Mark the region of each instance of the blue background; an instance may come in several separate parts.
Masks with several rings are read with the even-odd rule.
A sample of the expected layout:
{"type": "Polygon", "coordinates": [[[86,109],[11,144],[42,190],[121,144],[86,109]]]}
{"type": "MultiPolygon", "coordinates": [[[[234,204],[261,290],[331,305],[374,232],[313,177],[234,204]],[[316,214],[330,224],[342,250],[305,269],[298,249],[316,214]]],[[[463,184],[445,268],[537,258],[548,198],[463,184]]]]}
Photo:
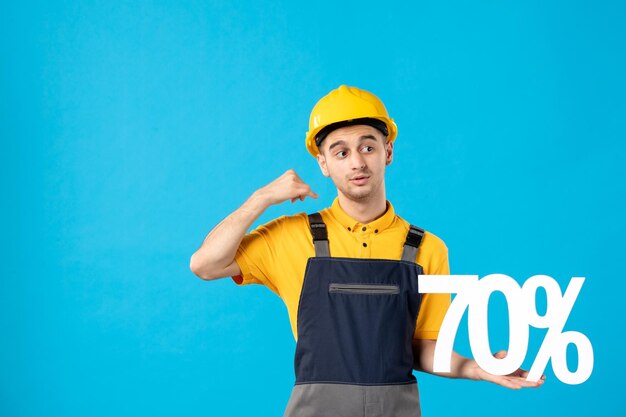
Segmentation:
{"type": "MultiPolygon", "coordinates": [[[[0,289],[0,415],[5,416],[133,416],[282,415],[292,386],[294,343],[283,302],[263,286],[236,287],[229,278],[206,283],[189,272],[189,259],[212,227],[240,205],[252,192],[293,167],[321,198],[271,207],[254,226],[283,214],[318,210],[332,203],[336,191],[303,147],[309,112],[319,97],[343,83],[370,90],[382,98],[399,128],[395,158],[387,173],[388,198],[402,217],[440,236],[448,244],[453,274],[508,273],[520,282],[537,273],[553,275],[564,289],[572,276],[588,277],[565,329],[582,331],[592,340],[596,361],[592,377],[583,385],[569,386],[557,380],[548,364],[546,385],[537,390],[511,391],[491,384],[419,375],[424,416],[482,415],[625,415],[623,294],[626,287],[623,271],[625,188],[626,11],[624,2],[353,2],[122,2],[69,0],[54,2],[3,2],[0,8],[0,174],[2,191],[0,289]]],[[[489,308],[492,349],[507,348],[505,298],[495,293],[489,308]]],[[[524,366],[529,367],[545,332],[535,331],[524,366]]],[[[461,327],[455,349],[468,355],[467,328],[461,327]]]]}

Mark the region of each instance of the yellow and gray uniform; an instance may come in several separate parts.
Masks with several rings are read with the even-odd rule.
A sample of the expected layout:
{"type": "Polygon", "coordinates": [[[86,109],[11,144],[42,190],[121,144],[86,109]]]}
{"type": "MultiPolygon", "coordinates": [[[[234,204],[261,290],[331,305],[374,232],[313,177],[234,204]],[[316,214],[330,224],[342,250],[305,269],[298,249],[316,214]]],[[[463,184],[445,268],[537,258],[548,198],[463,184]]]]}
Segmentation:
{"type": "MultiPolygon", "coordinates": [[[[353,395],[356,405],[365,394],[370,396],[363,405],[376,415],[385,401],[419,405],[419,400],[409,400],[412,390],[417,398],[415,379],[410,374],[412,353],[405,348],[411,338],[436,339],[442,321],[450,301],[448,295],[433,294],[419,295],[417,291],[417,274],[449,274],[447,251],[445,244],[433,234],[426,232],[418,240],[419,252],[403,252],[404,243],[408,241],[409,224],[397,215],[389,201],[384,215],[368,224],[361,224],[348,216],[335,200],[331,207],[322,211],[318,216],[329,236],[325,242],[332,256],[316,254],[311,236],[310,219],[303,213],[293,216],[283,216],[257,229],[244,237],[235,257],[243,276],[232,277],[238,284],[259,283],[264,284],[281,297],[287,306],[294,336],[298,341],[298,328],[309,328],[317,320],[310,315],[319,303],[322,309],[325,302],[329,302],[329,308],[339,308],[337,316],[323,319],[341,335],[341,351],[364,351],[363,346],[374,346],[382,334],[371,331],[368,321],[376,317],[382,327],[394,328],[396,319],[406,321],[399,328],[403,338],[403,369],[399,372],[401,383],[385,379],[388,372],[377,370],[373,373],[362,369],[368,367],[371,360],[365,355],[360,363],[345,369],[344,375],[349,375],[349,381],[332,376],[336,368],[324,377],[328,364],[321,364],[329,355],[323,355],[303,367],[304,362],[316,354],[317,343],[299,343],[296,354],[296,375],[300,380],[296,382],[287,415],[300,415],[306,406],[313,415],[327,415],[318,409],[324,406],[321,397],[353,395]],[[379,334],[371,340],[354,341],[345,335],[351,332],[355,335],[379,334]],[[411,304],[412,316],[400,313],[393,305],[411,304]],[[329,275],[334,276],[335,282],[324,283],[324,288],[311,290],[311,286],[321,282],[329,275]],[[350,262],[351,258],[372,259],[364,262],[350,262]],[[370,307],[372,303],[386,306],[386,313],[378,307],[370,307]],[[370,383],[368,378],[380,379],[380,384],[370,383]],[[353,326],[363,328],[365,332],[351,330],[353,326]],[[381,294],[374,302],[370,294],[381,294]],[[342,271],[347,271],[345,277],[341,277],[342,271]],[[347,314],[355,317],[345,320],[347,314]],[[302,295],[308,304],[303,305],[302,295]],[[294,404],[301,411],[294,411],[294,404]],[[349,385],[352,380],[358,384],[349,385]]],[[[378,349],[373,353],[377,358],[384,350],[378,349]]]]}

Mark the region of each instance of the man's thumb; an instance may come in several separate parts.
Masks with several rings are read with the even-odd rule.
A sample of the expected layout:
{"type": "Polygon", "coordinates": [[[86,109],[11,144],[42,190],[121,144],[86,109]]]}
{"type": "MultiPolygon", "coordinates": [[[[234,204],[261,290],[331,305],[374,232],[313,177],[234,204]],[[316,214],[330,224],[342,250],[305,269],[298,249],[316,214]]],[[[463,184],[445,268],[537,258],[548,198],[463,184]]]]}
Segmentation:
{"type": "Polygon", "coordinates": [[[506,357],[507,356],[507,352],[506,350],[502,350],[497,352],[493,355],[493,356],[498,359],[502,359],[506,357]]]}

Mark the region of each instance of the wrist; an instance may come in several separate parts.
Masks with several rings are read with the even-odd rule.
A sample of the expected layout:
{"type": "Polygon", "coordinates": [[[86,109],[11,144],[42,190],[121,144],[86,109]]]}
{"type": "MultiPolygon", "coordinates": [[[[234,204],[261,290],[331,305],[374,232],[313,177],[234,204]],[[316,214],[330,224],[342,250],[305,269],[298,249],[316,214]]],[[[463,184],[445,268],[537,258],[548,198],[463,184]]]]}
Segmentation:
{"type": "Polygon", "coordinates": [[[464,358],[460,365],[460,374],[462,378],[472,380],[476,380],[480,379],[477,372],[478,366],[474,359],[464,358]]]}
{"type": "Polygon", "coordinates": [[[260,190],[254,192],[244,204],[248,210],[255,213],[260,215],[262,213],[272,204],[270,200],[267,195],[260,190]]]}

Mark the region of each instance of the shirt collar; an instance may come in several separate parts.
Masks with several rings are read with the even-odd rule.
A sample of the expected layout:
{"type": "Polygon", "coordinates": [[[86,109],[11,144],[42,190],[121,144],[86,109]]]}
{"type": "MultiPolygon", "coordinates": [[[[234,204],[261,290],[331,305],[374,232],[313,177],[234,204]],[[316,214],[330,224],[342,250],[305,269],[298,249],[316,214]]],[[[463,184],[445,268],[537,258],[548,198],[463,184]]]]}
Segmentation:
{"type": "Polygon", "coordinates": [[[330,208],[330,212],[335,220],[336,220],[347,230],[355,232],[363,232],[361,228],[366,227],[366,232],[373,231],[377,233],[381,232],[390,226],[393,222],[395,218],[395,212],[391,203],[386,199],[386,210],[383,215],[367,224],[363,224],[352,218],[343,210],[339,204],[338,197],[336,197],[333,202],[330,208]]]}

